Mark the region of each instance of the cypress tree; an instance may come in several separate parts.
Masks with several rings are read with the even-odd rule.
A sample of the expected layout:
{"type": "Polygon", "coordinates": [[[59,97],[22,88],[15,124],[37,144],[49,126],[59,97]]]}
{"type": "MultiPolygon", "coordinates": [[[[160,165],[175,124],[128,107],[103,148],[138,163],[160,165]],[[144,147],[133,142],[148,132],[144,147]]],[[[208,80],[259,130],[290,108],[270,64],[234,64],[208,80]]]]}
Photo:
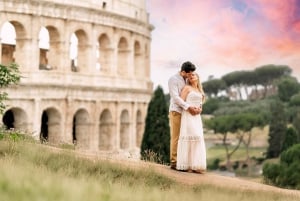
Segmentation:
{"type": "Polygon", "coordinates": [[[169,163],[170,141],[170,132],[168,114],[168,108],[164,93],[162,88],[159,85],[156,89],[148,106],[144,135],[143,136],[141,148],[141,155],[143,160],[150,160],[159,163],[169,163]]]}
{"type": "Polygon", "coordinates": [[[300,122],[299,124],[300,120],[300,110],[298,111],[297,112],[293,120],[293,126],[297,132],[298,136],[297,142],[300,143],[300,122]]]}
{"type": "Polygon", "coordinates": [[[295,144],[299,143],[298,142],[298,134],[294,127],[289,127],[288,129],[287,127],[285,138],[283,143],[281,152],[285,151],[286,150],[295,144]]]}
{"type": "Polygon", "coordinates": [[[267,158],[275,158],[279,156],[281,152],[284,139],[285,139],[286,127],[286,119],[284,111],[284,105],[279,100],[275,100],[275,101],[271,103],[270,112],[271,113],[270,120],[269,136],[268,143],[269,141],[269,146],[267,150],[267,158]]]}

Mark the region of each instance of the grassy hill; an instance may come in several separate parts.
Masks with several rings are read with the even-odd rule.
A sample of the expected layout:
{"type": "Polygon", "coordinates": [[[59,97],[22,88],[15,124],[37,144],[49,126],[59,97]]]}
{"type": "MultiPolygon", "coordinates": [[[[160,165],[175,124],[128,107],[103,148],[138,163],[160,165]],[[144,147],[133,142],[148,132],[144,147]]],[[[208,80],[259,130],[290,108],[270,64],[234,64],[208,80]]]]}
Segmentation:
{"type": "Polygon", "coordinates": [[[220,176],[209,172],[203,175],[190,173],[186,173],[170,170],[167,166],[144,162],[111,160],[101,158],[91,155],[83,155],[70,150],[57,149],[43,145],[38,144],[30,140],[1,139],[0,144],[0,201],[7,201],[90,201],[116,201],[129,200],[134,201],[149,200],[162,201],[160,200],[171,201],[207,200],[214,201],[243,201],[262,200],[266,201],[277,200],[288,200],[286,201],[300,200],[300,192],[281,189],[257,183],[234,178],[220,176]]]}

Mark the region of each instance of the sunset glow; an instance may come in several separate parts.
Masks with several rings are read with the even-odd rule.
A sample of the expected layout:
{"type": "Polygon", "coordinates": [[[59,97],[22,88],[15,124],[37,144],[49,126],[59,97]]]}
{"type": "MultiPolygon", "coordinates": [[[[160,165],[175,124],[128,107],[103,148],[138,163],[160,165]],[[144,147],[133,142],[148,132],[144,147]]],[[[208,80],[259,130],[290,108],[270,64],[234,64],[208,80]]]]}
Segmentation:
{"type": "Polygon", "coordinates": [[[227,73],[237,70],[251,70],[266,64],[287,65],[291,67],[293,71],[292,75],[300,79],[300,0],[203,0],[199,1],[195,0],[166,0],[162,1],[158,0],[149,0],[148,4],[150,16],[150,22],[155,28],[152,33],[152,50],[151,55],[152,77],[155,86],[161,85],[167,93],[167,81],[170,76],[178,71],[182,62],[189,60],[196,64],[198,68],[198,72],[204,81],[211,75],[218,78],[227,73]]]}

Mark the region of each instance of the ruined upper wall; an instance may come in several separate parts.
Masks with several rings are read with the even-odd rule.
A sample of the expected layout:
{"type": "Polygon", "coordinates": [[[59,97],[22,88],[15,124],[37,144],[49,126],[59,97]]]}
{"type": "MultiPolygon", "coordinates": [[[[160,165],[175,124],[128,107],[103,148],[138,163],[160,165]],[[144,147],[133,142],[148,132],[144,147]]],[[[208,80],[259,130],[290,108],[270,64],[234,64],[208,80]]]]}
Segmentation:
{"type": "Polygon", "coordinates": [[[89,9],[93,12],[90,14],[97,14],[97,12],[104,12],[116,14],[135,19],[145,23],[149,23],[149,16],[146,10],[145,0],[50,0],[2,0],[0,6],[0,10],[6,10],[11,9],[18,12],[28,13],[32,13],[40,15],[50,15],[54,17],[61,17],[62,14],[64,18],[70,18],[75,17],[71,14],[75,13],[72,11],[83,9],[89,9]],[[58,10],[56,6],[65,7],[64,12],[59,14],[58,10]]]}

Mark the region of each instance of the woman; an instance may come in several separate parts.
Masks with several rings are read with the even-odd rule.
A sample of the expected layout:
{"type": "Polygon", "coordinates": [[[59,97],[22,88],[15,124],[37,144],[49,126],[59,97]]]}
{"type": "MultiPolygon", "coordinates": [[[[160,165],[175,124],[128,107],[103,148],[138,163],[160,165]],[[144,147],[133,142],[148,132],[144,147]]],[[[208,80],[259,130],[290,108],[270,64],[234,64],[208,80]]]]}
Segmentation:
{"type": "MultiPolygon", "coordinates": [[[[203,132],[202,120],[200,114],[196,115],[192,115],[187,111],[183,111],[182,114],[181,121],[180,134],[178,143],[177,164],[176,166],[177,170],[186,171],[192,171],[198,173],[204,173],[206,169],[206,151],[204,139],[203,132]]],[[[181,92],[181,98],[191,105],[197,107],[201,107],[205,99],[205,96],[198,74],[192,73],[189,79],[189,84],[184,87],[181,92]]]]}

